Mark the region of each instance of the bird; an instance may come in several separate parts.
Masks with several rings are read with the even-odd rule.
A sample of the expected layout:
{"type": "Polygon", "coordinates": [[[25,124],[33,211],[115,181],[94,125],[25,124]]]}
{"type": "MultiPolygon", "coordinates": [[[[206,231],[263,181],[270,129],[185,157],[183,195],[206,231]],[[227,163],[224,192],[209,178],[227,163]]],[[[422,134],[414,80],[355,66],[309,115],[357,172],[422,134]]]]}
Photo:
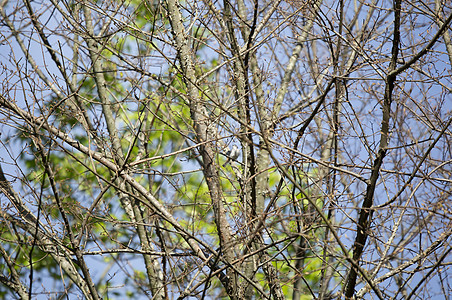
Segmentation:
{"type": "Polygon", "coordinates": [[[239,148],[235,145],[231,146],[233,147],[224,155],[227,157],[227,161],[223,164],[223,167],[225,167],[229,164],[231,160],[236,160],[238,157],[240,153],[240,152],[239,148]]]}

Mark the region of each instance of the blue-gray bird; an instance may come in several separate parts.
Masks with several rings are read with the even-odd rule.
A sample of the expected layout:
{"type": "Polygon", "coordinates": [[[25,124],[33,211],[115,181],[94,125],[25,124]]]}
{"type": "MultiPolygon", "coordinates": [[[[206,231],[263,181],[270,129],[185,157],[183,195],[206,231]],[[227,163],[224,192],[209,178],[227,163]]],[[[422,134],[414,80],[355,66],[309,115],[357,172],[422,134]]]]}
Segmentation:
{"type": "Polygon", "coordinates": [[[225,154],[227,158],[227,160],[223,165],[223,167],[227,166],[230,162],[232,160],[236,160],[238,157],[240,153],[240,152],[239,148],[235,145],[233,145],[231,149],[225,154]]]}

